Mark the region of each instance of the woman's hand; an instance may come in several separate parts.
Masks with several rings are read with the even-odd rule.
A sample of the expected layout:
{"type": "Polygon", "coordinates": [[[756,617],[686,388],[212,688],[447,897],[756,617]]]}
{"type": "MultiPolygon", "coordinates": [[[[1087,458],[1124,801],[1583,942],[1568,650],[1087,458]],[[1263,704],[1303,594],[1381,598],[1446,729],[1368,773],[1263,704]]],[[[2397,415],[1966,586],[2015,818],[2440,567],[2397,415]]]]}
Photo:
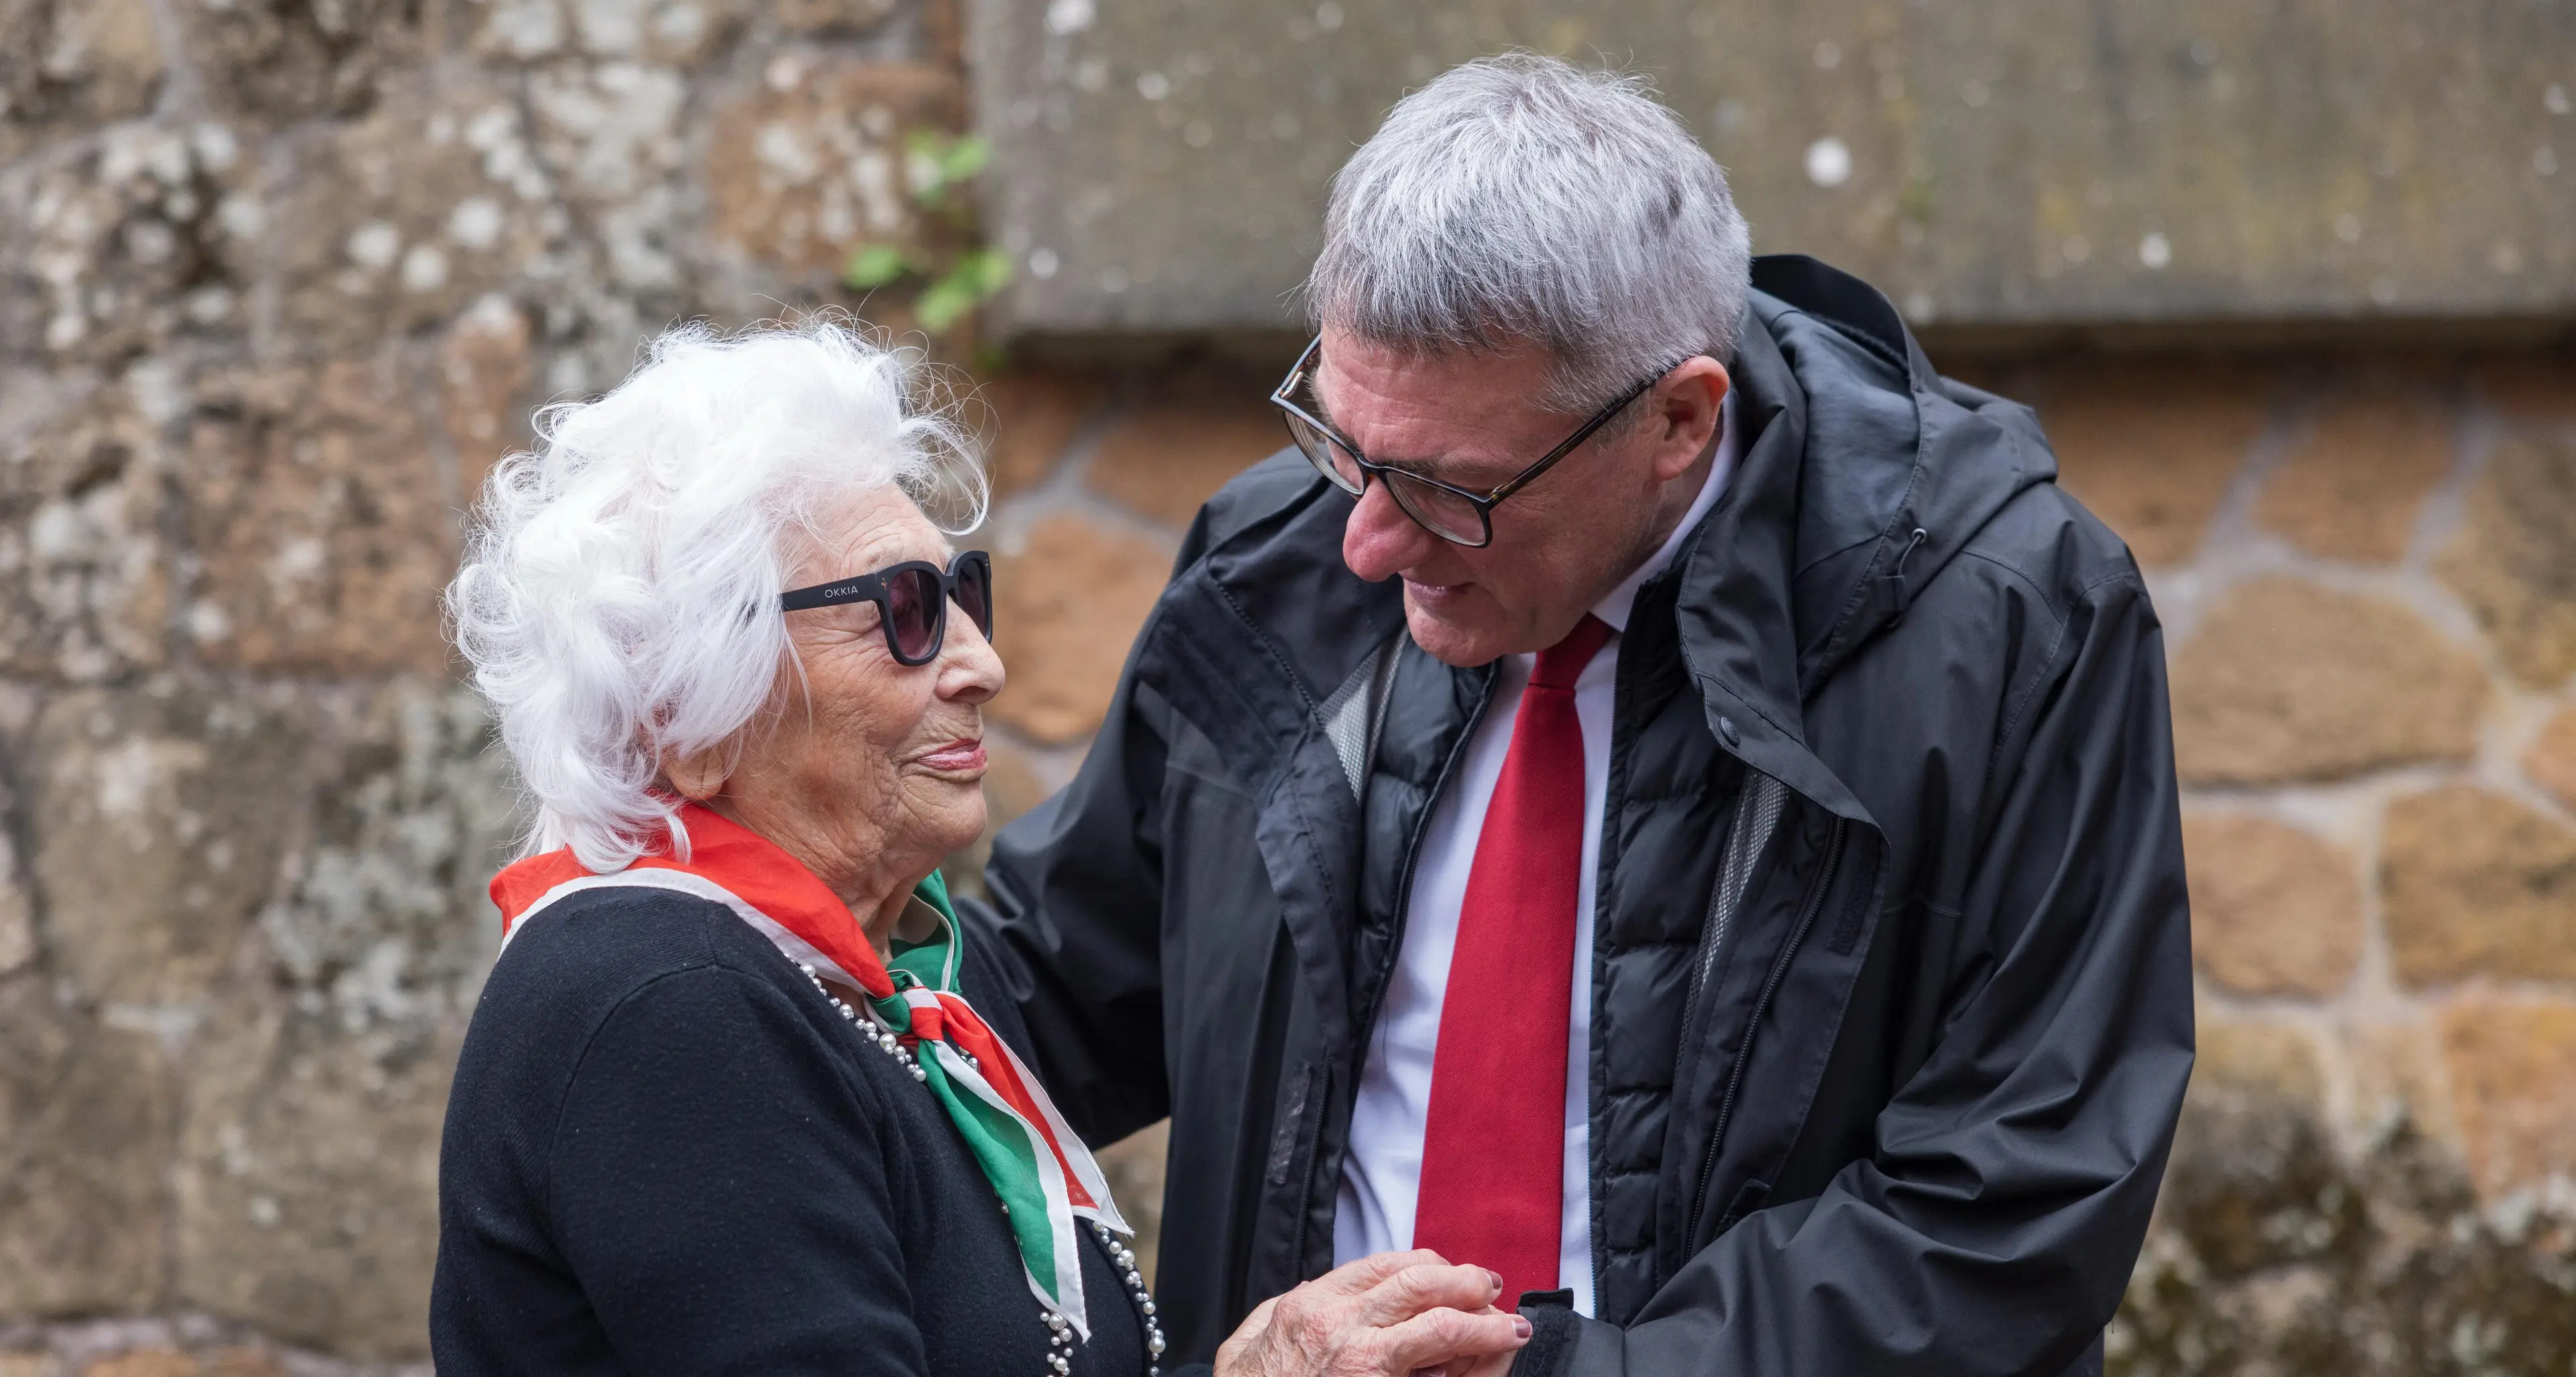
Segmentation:
{"type": "Polygon", "coordinates": [[[1424,1371],[1499,1377],[1531,1332],[1528,1320],[1492,1308],[1501,1288],[1497,1275],[1480,1267],[1450,1265],[1433,1251],[1378,1254],[1348,1264],[1260,1305],[1219,1350],[1214,1364],[1215,1377],[1408,1377],[1424,1371]]]}

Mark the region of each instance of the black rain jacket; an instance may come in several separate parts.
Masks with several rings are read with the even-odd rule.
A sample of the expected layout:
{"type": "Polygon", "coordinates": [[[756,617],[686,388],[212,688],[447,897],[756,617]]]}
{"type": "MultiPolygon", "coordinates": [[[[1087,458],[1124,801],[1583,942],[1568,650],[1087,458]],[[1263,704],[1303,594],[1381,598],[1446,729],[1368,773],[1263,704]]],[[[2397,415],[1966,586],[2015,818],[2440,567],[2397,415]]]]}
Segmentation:
{"type": "MultiPolygon", "coordinates": [[[[1641,592],[1620,654],[1597,894],[1590,1079],[1595,1319],[1538,1295],[1517,1377],[2056,1374],[2093,1371],[2147,1225],[2194,1053],[2188,924],[2160,624],[2124,544],[2054,484],[2055,460],[2027,408],[1940,377],[1878,292],[1811,259],[1761,259],[1735,377],[1745,441],[1737,473],[1669,570],[1641,592]]],[[[1242,474],[1201,511],[1076,781],[997,838],[984,903],[966,907],[1030,1028],[1037,1067],[1080,1132],[1098,1144],[1172,1117],[1159,1290],[1178,1361],[1203,1360],[1257,1302],[1329,1269],[1338,1184],[1356,1086],[1395,958],[1423,827],[1493,689],[1493,671],[1440,665],[1406,636],[1398,587],[1357,580],[1338,554],[1350,500],[1287,451],[1242,474]]]]}

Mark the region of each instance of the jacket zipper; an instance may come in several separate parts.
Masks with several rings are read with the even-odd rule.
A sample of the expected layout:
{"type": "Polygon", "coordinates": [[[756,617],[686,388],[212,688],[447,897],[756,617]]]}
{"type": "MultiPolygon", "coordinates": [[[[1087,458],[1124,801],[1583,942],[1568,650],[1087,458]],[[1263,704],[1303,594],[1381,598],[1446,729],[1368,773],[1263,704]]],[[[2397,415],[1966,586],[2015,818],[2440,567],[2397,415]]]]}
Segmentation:
{"type": "Polygon", "coordinates": [[[1738,813],[1721,848],[1720,868],[1712,890],[1710,906],[1704,921],[1704,935],[1688,988],[1686,1003],[1690,1026],[1685,1031],[1684,1046],[1696,1046],[1690,1035],[1705,1018],[1699,1002],[1731,926],[1731,918],[1749,891],[1750,872],[1766,849],[1781,817],[1785,790],[1778,780],[1747,768],[1745,784],[1739,790],[1738,813]],[[1744,885],[1727,884],[1728,859],[1739,854],[1746,871],[1744,885]],[[1742,850],[1738,853],[1736,828],[1750,825],[1760,831],[1744,835],[1742,850]]]}
{"type": "Polygon", "coordinates": [[[1837,817],[1834,824],[1823,869],[1808,896],[1795,927],[1765,981],[1746,1027],[1744,1040],[1732,1068],[1712,1130],[1711,1137],[1690,1212],[1688,1233],[1695,1233],[1705,1211],[1709,1187],[1762,1021],[1790,964],[1819,915],[1842,858],[1848,821],[1837,817]]]}

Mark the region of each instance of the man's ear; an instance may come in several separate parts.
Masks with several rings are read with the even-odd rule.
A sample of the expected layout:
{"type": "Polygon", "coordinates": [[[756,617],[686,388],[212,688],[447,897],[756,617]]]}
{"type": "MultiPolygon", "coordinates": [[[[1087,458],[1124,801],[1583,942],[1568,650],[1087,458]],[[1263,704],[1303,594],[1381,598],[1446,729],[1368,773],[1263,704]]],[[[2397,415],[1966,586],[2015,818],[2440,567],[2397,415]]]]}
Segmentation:
{"type": "Polygon", "coordinates": [[[720,793],[730,774],[730,753],[723,745],[691,754],[666,756],[661,765],[662,778],[672,791],[694,802],[704,802],[720,793]]]}
{"type": "Polygon", "coordinates": [[[1657,460],[1658,478],[1668,483],[1690,469],[1709,448],[1723,422],[1723,401],[1732,384],[1726,369],[1714,359],[1703,355],[1684,361],[1656,385],[1660,404],[1657,419],[1663,429],[1657,460]]]}

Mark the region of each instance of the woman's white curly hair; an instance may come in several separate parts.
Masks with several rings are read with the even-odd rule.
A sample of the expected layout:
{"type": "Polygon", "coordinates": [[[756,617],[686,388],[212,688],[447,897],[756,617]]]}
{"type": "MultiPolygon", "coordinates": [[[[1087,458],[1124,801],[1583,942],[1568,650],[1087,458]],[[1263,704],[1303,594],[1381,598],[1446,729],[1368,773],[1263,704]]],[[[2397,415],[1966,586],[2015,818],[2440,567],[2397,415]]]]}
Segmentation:
{"type": "Polygon", "coordinates": [[[787,540],[858,495],[893,484],[952,534],[981,523],[988,492],[970,435],[919,350],[886,347],[833,318],[726,334],[698,324],[670,329],[648,344],[642,364],[616,389],[595,400],[555,404],[538,413],[536,448],[504,458],[482,492],[464,561],[444,600],[457,643],[492,710],[534,814],[523,855],[569,846],[589,871],[619,871],[667,835],[682,855],[688,843],[671,806],[653,790],[663,760],[732,742],[766,705],[794,657],[780,608],[787,540]]]}

